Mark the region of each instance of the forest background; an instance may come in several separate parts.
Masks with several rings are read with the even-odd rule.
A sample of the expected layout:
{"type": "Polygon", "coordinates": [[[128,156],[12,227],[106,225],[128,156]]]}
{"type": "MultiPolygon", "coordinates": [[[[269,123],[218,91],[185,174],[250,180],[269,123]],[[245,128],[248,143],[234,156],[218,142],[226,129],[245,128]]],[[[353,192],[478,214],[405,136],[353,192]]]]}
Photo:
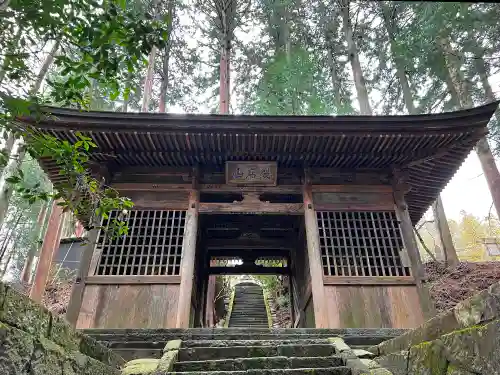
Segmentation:
{"type": "MultiPolygon", "coordinates": [[[[90,110],[291,115],[419,114],[463,109],[493,101],[500,96],[500,5],[491,3],[321,0],[71,0],[2,0],[0,7],[0,107],[7,113],[5,98],[12,95],[58,106],[71,106],[90,110]]],[[[27,258],[36,254],[47,220],[50,202],[28,200],[23,192],[35,186],[50,191],[52,186],[14,131],[6,125],[3,131],[3,153],[9,155],[0,184],[0,275],[18,279],[27,258]],[[20,168],[22,177],[14,189],[8,181],[20,168]]],[[[481,165],[495,163],[494,156],[500,153],[499,113],[490,123],[489,143],[480,144],[442,194],[449,229],[460,258],[466,260],[487,260],[482,238],[500,236],[497,211],[500,206],[500,185],[491,184],[499,175],[484,175],[481,165]]],[[[440,245],[432,216],[429,212],[416,227],[430,250],[440,245]]],[[[67,213],[62,236],[74,236],[75,219],[67,213]]]]}

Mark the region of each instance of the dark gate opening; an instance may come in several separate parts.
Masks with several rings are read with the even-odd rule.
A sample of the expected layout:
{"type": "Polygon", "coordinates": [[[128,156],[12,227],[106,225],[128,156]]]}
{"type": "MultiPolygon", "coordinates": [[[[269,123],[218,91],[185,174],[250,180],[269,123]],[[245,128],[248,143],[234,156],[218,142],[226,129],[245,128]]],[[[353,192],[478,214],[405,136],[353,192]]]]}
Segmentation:
{"type": "MultiPolygon", "coordinates": [[[[298,250],[298,244],[304,241],[302,216],[284,215],[234,214],[207,214],[200,216],[199,237],[197,273],[196,303],[198,307],[194,313],[195,325],[202,326],[213,326],[216,313],[214,300],[218,297],[214,291],[216,281],[215,275],[279,275],[290,282],[293,277],[292,266],[296,252],[305,250],[302,245],[298,250]]],[[[293,296],[292,288],[288,288],[291,301],[287,304],[292,310],[290,314],[293,322],[293,296]]]]}

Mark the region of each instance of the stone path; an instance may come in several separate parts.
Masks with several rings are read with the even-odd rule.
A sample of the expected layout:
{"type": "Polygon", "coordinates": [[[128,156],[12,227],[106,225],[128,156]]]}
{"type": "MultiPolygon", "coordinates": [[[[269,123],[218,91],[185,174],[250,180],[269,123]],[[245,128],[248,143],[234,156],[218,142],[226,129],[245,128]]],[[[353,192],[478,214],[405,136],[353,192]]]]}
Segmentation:
{"type": "Polygon", "coordinates": [[[269,328],[268,316],[264,299],[263,289],[257,284],[249,282],[247,283],[241,283],[236,285],[231,315],[229,319],[229,327],[254,328],[269,328]]]}

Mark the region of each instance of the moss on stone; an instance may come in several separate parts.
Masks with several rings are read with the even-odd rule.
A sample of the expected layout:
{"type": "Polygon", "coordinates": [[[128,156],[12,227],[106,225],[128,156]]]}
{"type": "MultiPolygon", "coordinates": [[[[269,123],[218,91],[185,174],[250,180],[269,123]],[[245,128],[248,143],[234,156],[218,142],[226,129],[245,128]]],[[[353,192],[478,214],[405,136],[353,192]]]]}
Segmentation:
{"type": "Polygon", "coordinates": [[[178,339],[176,340],[172,340],[168,341],[164,349],[164,352],[167,352],[173,350],[179,350],[181,346],[182,342],[182,340],[178,339]]]}
{"type": "Polygon", "coordinates": [[[3,306],[0,317],[0,321],[29,333],[35,336],[47,336],[49,331],[50,317],[51,317],[50,312],[38,304],[8,286],[5,290],[3,306]]]}
{"type": "Polygon", "coordinates": [[[65,319],[52,315],[50,323],[50,331],[48,336],[51,340],[60,345],[66,349],[71,351],[75,351],[79,349],[80,345],[81,337],[69,324],[65,319]]]}
{"type": "Polygon", "coordinates": [[[267,291],[263,288],[263,294],[264,302],[266,310],[267,317],[268,323],[268,327],[271,328],[273,327],[272,316],[270,308],[268,295],[267,291]]]}
{"type": "Polygon", "coordinates": [[[230,299],[228,309],[225,320],[224,321],[224,328],[228,328],[231,315],[234,303],[235,295],[235,288],[232,289],[232,290],[230,299]]]}
{"type": "Polygon", "coordinates": [[[158,359],[145,358],[143,359],[137,359],[127,362],[121,372],[122,375],[144,375],[153,374],[157,370],[160,360],[158,359]]]}

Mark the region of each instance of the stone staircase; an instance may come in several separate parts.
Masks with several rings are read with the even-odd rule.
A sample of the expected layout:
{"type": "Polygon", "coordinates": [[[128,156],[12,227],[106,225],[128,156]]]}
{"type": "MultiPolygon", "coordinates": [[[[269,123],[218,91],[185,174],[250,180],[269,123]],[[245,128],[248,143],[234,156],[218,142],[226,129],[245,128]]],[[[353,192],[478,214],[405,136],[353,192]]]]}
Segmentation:
{"type": "MultiPolygon", "coordinates": [[[[130,329],[102,330],[85,330],[85,332],[108,347],[132,364],[134,359],[147,358],[165,361],[166,355],[171,363],[153,374],[158,375],[173,373],[195,375],[205,373],[209,375],[250,374],[260,375],[273,374],[304,374],[314,372],[314,374],[361,374],[361,372],[353,372],[353,362],[369,360],[372,356],[361,349],[401,335],[407,330],[395,329],[275,329],[246,327],[248,328],[228,328],[154,329],[134,330],[130,329]],[[171,345],[173,341],[179,342],[175,356],[171,355],[171,345]],[[337,340],[341,341],[340,347],[337,340]]],[[[137,374],[131,371],[128,375],[137,374]]]]}
{"type": "MultiPolygon", "coordinates": [[[[126,333],[127,343],[138,343],[139,335],[150,342],[162,342],[163,348],[156,353],[156,360],[148,359],[137,359],[128,362],[124,375],[136,375],[148,373],[140,364],[144,362],[153,367],[148,369],[152,374],[159,375],[175,374],[182,375],[213,375],[246,374],[262,375],[283,374],[319,374],[348,375],[370,374],[369,369],[379,368],[375,374],[391,374],[378,366],[372,359],[374,355],[364,350],[350,348],[345,341],[366,344],[379,342],[399,334],[401,330],[341,330],[287,329],[275,330],[230,328],[228,329],[213,329],[157,330],[148,334],[139,331],[126,333]],[[343,338],[332,335],[336,334],[343,334],[343,338]],[[173,338],[165,343],[164,338],[173,338]]],[[[110,333],[93,334],[94,337],[101,340],[105,338],[115,341],[107,341],[107,345],[126,357],[130,353],[123,352],[123,348],[117,345],[117,337],[109,337],[110,333]]]]}
{"type": "Polygon", "coordinates": [[[249,282],[240,283],[235,286],[233,304],[229,321],[228,327],[233,328],[239,327],[244,328],[252,327],[253,328],[268,328],[269,324],[266,307],[264,299],[263,289],[257,284],[249,282]]]}

